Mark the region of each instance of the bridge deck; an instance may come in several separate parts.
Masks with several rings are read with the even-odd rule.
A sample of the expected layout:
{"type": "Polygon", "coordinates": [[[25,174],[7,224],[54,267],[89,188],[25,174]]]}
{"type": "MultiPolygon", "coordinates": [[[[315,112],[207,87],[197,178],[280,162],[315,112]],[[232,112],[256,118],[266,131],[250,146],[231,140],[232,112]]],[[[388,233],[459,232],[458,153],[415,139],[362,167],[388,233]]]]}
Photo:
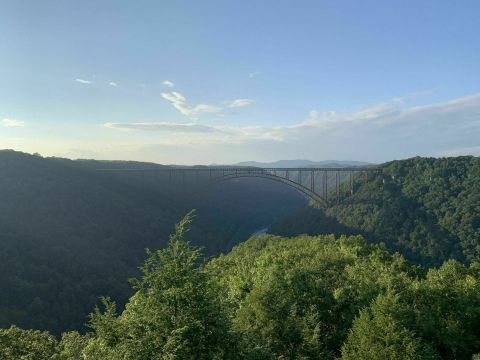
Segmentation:
{"type": "Polygon", "coordinates": [[[259,177],[281,182],[294,188],[313,200],[326,206],[332,200],[339,202],[344,195],[353,194],[360,182],[366,182],[376,178],[376,174],[381,174],[384,169],[377,167],[321,167],[269,168],[251,167],[205,166],[184,167],[178,166],[165,166],[156,168],[98,169],[100,171],[111,173],[121,173],[140,174],[143,182],[147,176],[154,181],[163,177],[172,188],[179,187],[183,189],[189,188],[191,190],[200,186],[205,183],[210,184],[237,178],[252,177],[259,177]]]}
{"type": "Polygon", "coordinates": [[[294,168],[268,168],[246,167],[227,167],[204,166],[200,167],[170,167],[148,168],[126,169],[107,169],[96,169],[99,171],[119,171],[117,172],[126,171],[214,171],[233,171],[237,170],[246,171],[306,171],[323,171],[334,172],[338,171],[373,172],[381,172],[384,170],[382,168],[370,167],[366,168],[360,167],[341,167],[335,168],[331,167],[323,168],[316,167],[294,168]]]}

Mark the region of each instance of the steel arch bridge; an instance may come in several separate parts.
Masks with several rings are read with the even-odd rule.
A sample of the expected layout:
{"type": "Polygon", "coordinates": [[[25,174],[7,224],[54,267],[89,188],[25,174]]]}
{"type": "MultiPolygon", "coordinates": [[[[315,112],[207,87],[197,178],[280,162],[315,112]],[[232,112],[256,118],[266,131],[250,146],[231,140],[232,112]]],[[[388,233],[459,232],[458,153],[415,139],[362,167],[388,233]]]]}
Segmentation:
{"type": "Polygon", "coordinates": [[[178,188],[182,192],[195,191],[202,187],[221,182],[241,178],[263,178],[283,183],[295,189],[310,199],[322,206],[327,206],[333,202],[338,202],[344,197],[353,194],[358,182],[367,182],[373,180],[376,174],[381,174],[383,169],[376,167],[325,168],[269,168],[247,167],[169,167],[138,169],[99,169],[99,171],[128,174],[144,181],[158,181],[172,188],[178,188]]]}

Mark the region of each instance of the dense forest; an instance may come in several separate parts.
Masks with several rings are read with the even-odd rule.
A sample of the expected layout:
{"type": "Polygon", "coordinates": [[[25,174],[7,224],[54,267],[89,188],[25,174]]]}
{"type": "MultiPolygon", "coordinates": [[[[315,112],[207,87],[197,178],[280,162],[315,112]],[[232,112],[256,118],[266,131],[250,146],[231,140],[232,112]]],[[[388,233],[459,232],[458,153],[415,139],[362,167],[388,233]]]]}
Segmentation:
{"type": "Polygon", "coordinates": [[[427,269],[409,264],[400,254],[391,255],[382,245],[368,245],[361,236],[299,236],[291,239],[268,235],[251,238],[228,254],[206,262],[197,248],[191,246],[183,239],[191,219],[190,213],[178,224],[165,249],[147,251],[147,256],[141,268],[141,275],[130,281],[135,292],[121,313],[112,300],[104,297],[102,307],[97,307],[89,316],[90,332],[83,335],[77,332],[64,333],[59,340],[45,331],[23,330],[14,326],[0,331],[0,353],[3,359],[230,359],[339,359],[379,360],[388,359],[475,359],[480,349],[480,267],[478,263],[467,266],[453,260],[446,261],[438,268],[427,269]]]}
{"type": "Polygon", "coordinates": [[[393,251],[399,251],[409,260],[426,265],[439,265],[445,260],[452,258],[465,262],[480,261],[480,157],[470,157],[442,158],[441,159],[416,157],[411,159],[382,164],[383,174],[357,188],[354,194],[324,210],[305,206],[270,227],[270,233],[286,236],[329,233],[340,234],[362,234],[368,241],[376,243],[383,242],[393,251]]]}
{"type": "Polygon", "coordinates": [[[256,230],[277,220],[305,203],[304,199],[290,188],[264,180],[221,183],[192,199],[169,196],[160,185],[153,181],[144,183],[102,174],[98,168],[121,168],[150,167],[155,164],[124,162],[73,161],[64,159],[46,158],[10,151],[0,151],[0,284],[0,327],[16,324],[23,327],[49,330],[56,334],[69,330],[83,330],[86,316],[102,295],[109,295],[122,306],[133,293],[126,279],[138,275],[138,267],[144,258],[145,247],[158,248],[166,246],[169,234],[173,229],[176,221],[192,208],[197,208],[197,218],[187,238],[194,244],[203,247],[206,256],[229,251],[233,246],[246,239],[256,230]],[[256,199],[254,207],[250,199],[256,199]]]}
{"type": "Polygon", "coordinates": [[[480,157],[416,158],[382,164],[383,173],[365,183],[356,181],[354,193],[324,209],[307,206],[304,198],[282,184],[254,179],[219,184],[193,197],[179,197],[157,181],[107,174],[96,169],[145,167],[140,163],[45,158],[4,150],[0,154],[0,342],[0,359],[420,359],[480,359],[480,157]],[[269,235],[247,238],[260,227],[269,227],[269,235]],[[198,209],[174,227],[175,222],[192,208],[198,209]]]}

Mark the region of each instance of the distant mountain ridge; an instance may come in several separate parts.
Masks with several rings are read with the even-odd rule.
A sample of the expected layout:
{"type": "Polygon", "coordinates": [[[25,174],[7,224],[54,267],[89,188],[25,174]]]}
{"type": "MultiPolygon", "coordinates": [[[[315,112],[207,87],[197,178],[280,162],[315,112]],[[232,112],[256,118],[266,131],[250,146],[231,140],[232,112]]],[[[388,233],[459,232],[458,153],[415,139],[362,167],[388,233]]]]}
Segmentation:
{"type": "Polygon", "coordinates": [[[372,165],[371,163],[358,161],[340,160],[331,160],[315,161],[300,159],[293,159],[291,160],[280,160],[273,162],[264,162],[250,161],[240,162],[232,165],[241,166],[261,167],[270,168],[277,168],[300,167],[346,167],[365,166],[372,165]]]}

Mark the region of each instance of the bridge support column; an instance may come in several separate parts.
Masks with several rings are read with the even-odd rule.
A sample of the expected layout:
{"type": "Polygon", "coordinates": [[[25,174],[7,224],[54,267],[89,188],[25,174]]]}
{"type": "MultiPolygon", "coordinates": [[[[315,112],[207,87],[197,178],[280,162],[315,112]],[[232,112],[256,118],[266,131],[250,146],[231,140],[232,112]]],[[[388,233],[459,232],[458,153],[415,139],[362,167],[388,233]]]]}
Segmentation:
{"type": "Polygon", "coordinates": [[[338,204],[340,201],[340,175],[339,171],[336,171],[336,200],[338,204]]]}
{"type": "Polygon", "coordinates": [[[352,196],[353,192],[353,173],[351,170],[349,173],[349,181],[350,193],[352,196]]]}
{"type": "Polygon", "coordinates": [[[314,191],[315,181],[314,174],[314,170],[311,170],[311,182],[310,187],[312,192],[316,192],[314,191]]]}

